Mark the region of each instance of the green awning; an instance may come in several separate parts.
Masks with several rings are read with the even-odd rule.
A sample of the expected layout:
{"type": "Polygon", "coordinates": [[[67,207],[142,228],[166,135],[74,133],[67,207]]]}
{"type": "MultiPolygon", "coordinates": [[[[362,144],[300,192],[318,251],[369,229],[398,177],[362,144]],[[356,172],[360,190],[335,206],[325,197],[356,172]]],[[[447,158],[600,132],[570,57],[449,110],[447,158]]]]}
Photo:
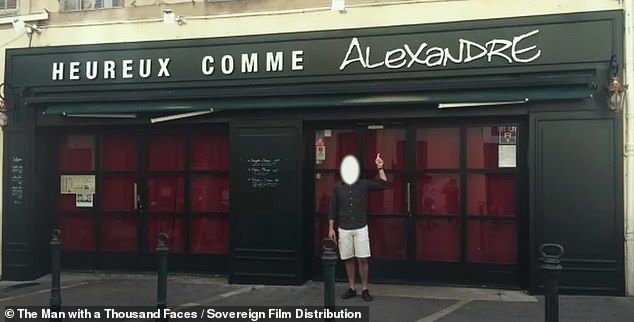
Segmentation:
{"type": "Polygon", "coordinates": [[[42,114],[49,115],[95,114],[116,113],[130,113],[153,112],[170,112],[179,113],[184,112],[207,111],[212,110],[212,106],[210,102],[174,102],[166,101],[162,102],[150,101],[141,101],[137,102],[130,101],[126,102],[101,102],[79,103],[62,103],[50,104],[42,114]]]}
{"type": "Polygon", "coordinates": [[[588,86],[563,86],[544,88],[522,88],[491,90],[474,90],[438,91],[385,94],[343,94],[292,96],[278,96],[231,98],[218,98],[201,101],[185,102],[155,101],[133,102],[69,103],[49,105],[43,114],[72,116],[74,114],[79,115],[128,113],[140,113],[144,112],[161,113],[183,113],[201,111],[214,111],[252,109],[297,108],[361,106],[383,106],[409,104],[468,103],[474,106],[478,103],[505,102],[523,102],[578,99],[591,98],[594,91],[588,86]]]}

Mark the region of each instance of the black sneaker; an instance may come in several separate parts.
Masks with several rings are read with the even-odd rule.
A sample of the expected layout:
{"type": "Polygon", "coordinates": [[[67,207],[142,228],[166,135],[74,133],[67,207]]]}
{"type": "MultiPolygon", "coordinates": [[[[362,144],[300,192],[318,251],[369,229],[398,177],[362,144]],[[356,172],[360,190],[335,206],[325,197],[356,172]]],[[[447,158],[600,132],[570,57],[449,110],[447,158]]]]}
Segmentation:
{"type": "Polygon", "coordinates": [[[367,302],[371,302],[373,299],[374,298],[370,295],[369,290],[363,290],[362,293],[362,298],[367,302]]]}
{"type": "Polygon", "coordinates": [[[356,296],[356,290],[350,289],[349,289],[340,297],[343,299],[348,299],[352,297],[356,296]]]}

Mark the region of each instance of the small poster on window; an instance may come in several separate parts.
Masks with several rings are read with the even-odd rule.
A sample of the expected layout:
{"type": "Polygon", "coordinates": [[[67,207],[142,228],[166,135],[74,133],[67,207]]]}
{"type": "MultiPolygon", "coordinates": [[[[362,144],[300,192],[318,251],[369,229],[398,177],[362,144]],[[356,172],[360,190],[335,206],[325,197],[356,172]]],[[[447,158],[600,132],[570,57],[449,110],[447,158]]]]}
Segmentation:
{"type": "Polygon", "coordinates": [[[516,145],[498,145],[498,168],[516,168],[516,145]]]}
{"type": "Polygon", "coordinates": [[[88,207],[93,207],[93,194],[89,193],[91,194],[76,194],[76,206],[77,208],[88,207]]]}
{"type": "Polygon", "coordinates": [[[95,194],[95,175],[60,175],[60,194],[95,194]]]}

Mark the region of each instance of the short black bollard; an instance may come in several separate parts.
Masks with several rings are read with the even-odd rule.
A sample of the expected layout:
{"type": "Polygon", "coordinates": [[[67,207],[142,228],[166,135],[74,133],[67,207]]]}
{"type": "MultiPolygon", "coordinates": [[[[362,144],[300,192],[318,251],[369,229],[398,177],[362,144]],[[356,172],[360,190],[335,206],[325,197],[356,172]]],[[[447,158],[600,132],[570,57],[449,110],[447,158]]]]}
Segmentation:
{"type": "Polygon", "coordinates": [[[546,243],[541,245],[539,251],[541,255],[541,259],[542,263],[541,268],[544,274],[545,298],[545,322],[559,322],[559,288],[558,284],[562,268],[560,264],[560,259],[564,252],[564,248],[560,244],[546,243]],[[548,252],[549,248],[553,251],[548,252]]]}
{"type": "MultiPolygon", "coordinates": [[[[168,235],[164,233],[160,233],[158,237],[158,243],[156,248],[158,259],[158,267],[157,290],[157,308],[161,313],[161,317],[163,311],[166,307],[167,301],[167,258],[169,250],[168,244],[169,240],[168,235]]],[[[160,318],[155,321],[167,321],[167,318],[160,318]]]]}
{"type": "MultiPolygon", "coordinates": [[[[324,271],[324,308],[331,309],[335,309],[335,268],[337,260],[338,259],[335,250],[337,246],[336,241],[330,238],[326,238],[322,241],[323,253],[321,258],[324,271]]],[[[325,319],[325,321],[334,321],[334,319],[325,319]]]]}
{"type": "MultiPolygon", "coordinates": [[[[52,312],[60,312],[61,310],[62,299],[61,298],[60,275],[60,256],[61,242],[60,230],[54,229],[52,232],[52,237],[50,242],[51,250],[51,287],[50,308],[52,312]]],[[[51,318],[50,321],[61,321],[61,319],[57,319],[51,318]]]]}

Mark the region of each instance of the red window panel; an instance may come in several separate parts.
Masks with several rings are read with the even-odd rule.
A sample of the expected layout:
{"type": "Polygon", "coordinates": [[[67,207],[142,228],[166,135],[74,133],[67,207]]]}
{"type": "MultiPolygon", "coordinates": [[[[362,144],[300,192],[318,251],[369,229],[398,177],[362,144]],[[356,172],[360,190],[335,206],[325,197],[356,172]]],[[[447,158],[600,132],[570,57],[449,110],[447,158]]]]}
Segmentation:
{"type": "Polygon", "coordinates": [[[148,202],[147,209],[151,212],[182,212],[184,208],[184,180],[183,175],[156,175],[148,178],[148,202]]]}
{"type": "Polygon", "coordinates": [[[512,264],[516,263],[516,224],[512,222],[486,221],[471,221],[468,223],[467,240],[467,258],[468,262],[498,263],[508,264],[512,264]]]}
{"type": "Polygon", "coordinates": [[[431,128],[429,129],[422,129],[417,131],[416,152],[416,160],[417,168],[426,169],[440,169],[459,168],[460,135],[459,128],[431,128]]]}
{"type": "Polygon", "coordinates": [[[314,230],[314,246],[315,256],[320,257],[323,253],[322,243],[323,239],[328,237],[328,229],[329,225],[327,216],[323,215],[315,217],[314,230]]]}
{"type": "Polygon", "coordinates": [[[226,216],[203,217],[195,216],[191,220],[190,243],[190,251],[193,253],[203,253],[226,254],[228,253],[229,245],[229,222],[226,216]]]}
{"type": "Polygon", "coordinates": [[[64,251],[95,251],[95,217],[92,215],[78,215],[62,214],[59,219],[58,224],[61,234],[62,243],[61,248],[64,251]]]}
{"type": "Polygon", "coordinates": [[[359,156],[359,138],[357,130],[331,130],[331,134],[329,137],[323,136],[321,138],[324,144],[325,150],[325,160],[316,160],[316,168],[321,169],[338,169],[343,158],[347,155],[353,155],[357,157],[359,156]]]}
{"type": "Polygon", "coordinates": [[[190,181],[190,194],[191,210],[194,212],[228,212],[229,208],[229,180],[227,175],[192,175],[190,181]]]}
{"type": "Polygon", "coordinates": [[[315,179],[315,210],[316,214],[326,214],[329,212],[329,208],[330,198],[332,193],[332,189],[337,181],[341,180],[338,175],[317,173],[315,179]]]}
{"type": "Polygon", "coordinates": [[[180,135],[175,135],[173,136],[161,136],[151,137],[149,141],[148,150],[149,170],[184,170],[184,136],[180,135]]]}
{"type": "Polygon", "coordinates": [[[417,177],[417,190],[416,194],[417,214],[434,215],[444,215],[448,214],[457,215],[460,213],[460,183],[459,175],[455,174],[430,174],[417,177]]]}
{"type": "Polygon", "coordinates": [[[158,239],[158,235],[161,233],[166,233],[169,238],[169,251],[178,253],[183,252],[183,220],[181,216],[175,215],[156,214],[148,216],[147,225],[147,238],[148,251],[153,252],[156,250],[158,239]]]}
{"type": "Polygon", "coordinates": [[[406,223],[404,218],[369,218],[368,221],[369,233],[372,257],[379,259],[406,259],[406,223]]]}
{"type": "Polygon", "coordinates": [[[516,215],[516,175],[512,174],[477,174],[468,176],[468,215],[489,215],[512,216],[516,215]]]}
{"type": "Polygon", "coordinates": [[[74,210],[81,210],[85,211],[91,208],[76,207],[76,195],[74,194],[59,194],[58,197],[58,209],[61,210],[71,211],[74,210]]]}
{"type": "Polygon", "coordinates": [[[126,215],[112,215],[108,214],[101,217],[100,232],[100,243],[102,251],[136,251],[138,247],[137,232],[137,218],[134,214],[126,215]]]}
{"type": "Polygon", "coordinates": [[[104,136],[102,144],[102,167],[104,171],[134,171],[137,169],[138,157],[138,146],[136,137],[122,136],[104,136]]]}
{"type": "Polygon", "coordinates": [[[376,167],[375,160],[378,152],[380,153],[386,169],[401,169],[405,167],[406,162],[405,158],[406,134],[405,130],[397,129],[389,129],[385,130],[367,131],[366,138],[365,164],[368,169],[375,169],[376,167]]]}
{"type": "Polygon", "coordinates": [[[191,136],[190,157],[190,168],[194,170],[229,170],[229,139],[227,133],[218,133],[214,133],[196,134],[191,136]]]}
{"type": "Polygon", "coordinates": [[[135,190],[136,178],[133,176],[105,175],[102,180],[102,207],[104,211],[134,211],[135,205],[134,206],[135,196],[135,190]]]}
{"type": "Polygon", "coordinates": [[[460,225],[458,219],[436,219],[432,220],[418,220],[416,226],[416,249],[417,259],[421,260],[442,261],[452,261],[457,262],[460,258],[460,225]]]}
{"type": "Polygon", "coordinates": [[[91,135],[70,135],[61,139],[59,149],[59,170],[63,172],[66,171],[95,171],[95,137],[91,135]]]}
{"type": "Polygon", "coordinates": [[[467,129],[467,164],[468,168],[477,169],[485,168],[486,169],[493,169],[498,168],[498,147],[501,140],[506,144],[517,144],[517,127],[512,125],[507,126],[489,126],[470,128],[467,129]]]}
{"type": "MultiPolygon", "coordinates": [[[[406,197],[406,185],[404,175],[396,175],[388,174],[389,187],[387,189],[374,191],[369,192],[368,199],[368,212],[376,214],[404,214],[407,212],[406,197]]],[[[378,176],[375,174],[370,175],[371,180],[378,180],[378,176]]]]}

